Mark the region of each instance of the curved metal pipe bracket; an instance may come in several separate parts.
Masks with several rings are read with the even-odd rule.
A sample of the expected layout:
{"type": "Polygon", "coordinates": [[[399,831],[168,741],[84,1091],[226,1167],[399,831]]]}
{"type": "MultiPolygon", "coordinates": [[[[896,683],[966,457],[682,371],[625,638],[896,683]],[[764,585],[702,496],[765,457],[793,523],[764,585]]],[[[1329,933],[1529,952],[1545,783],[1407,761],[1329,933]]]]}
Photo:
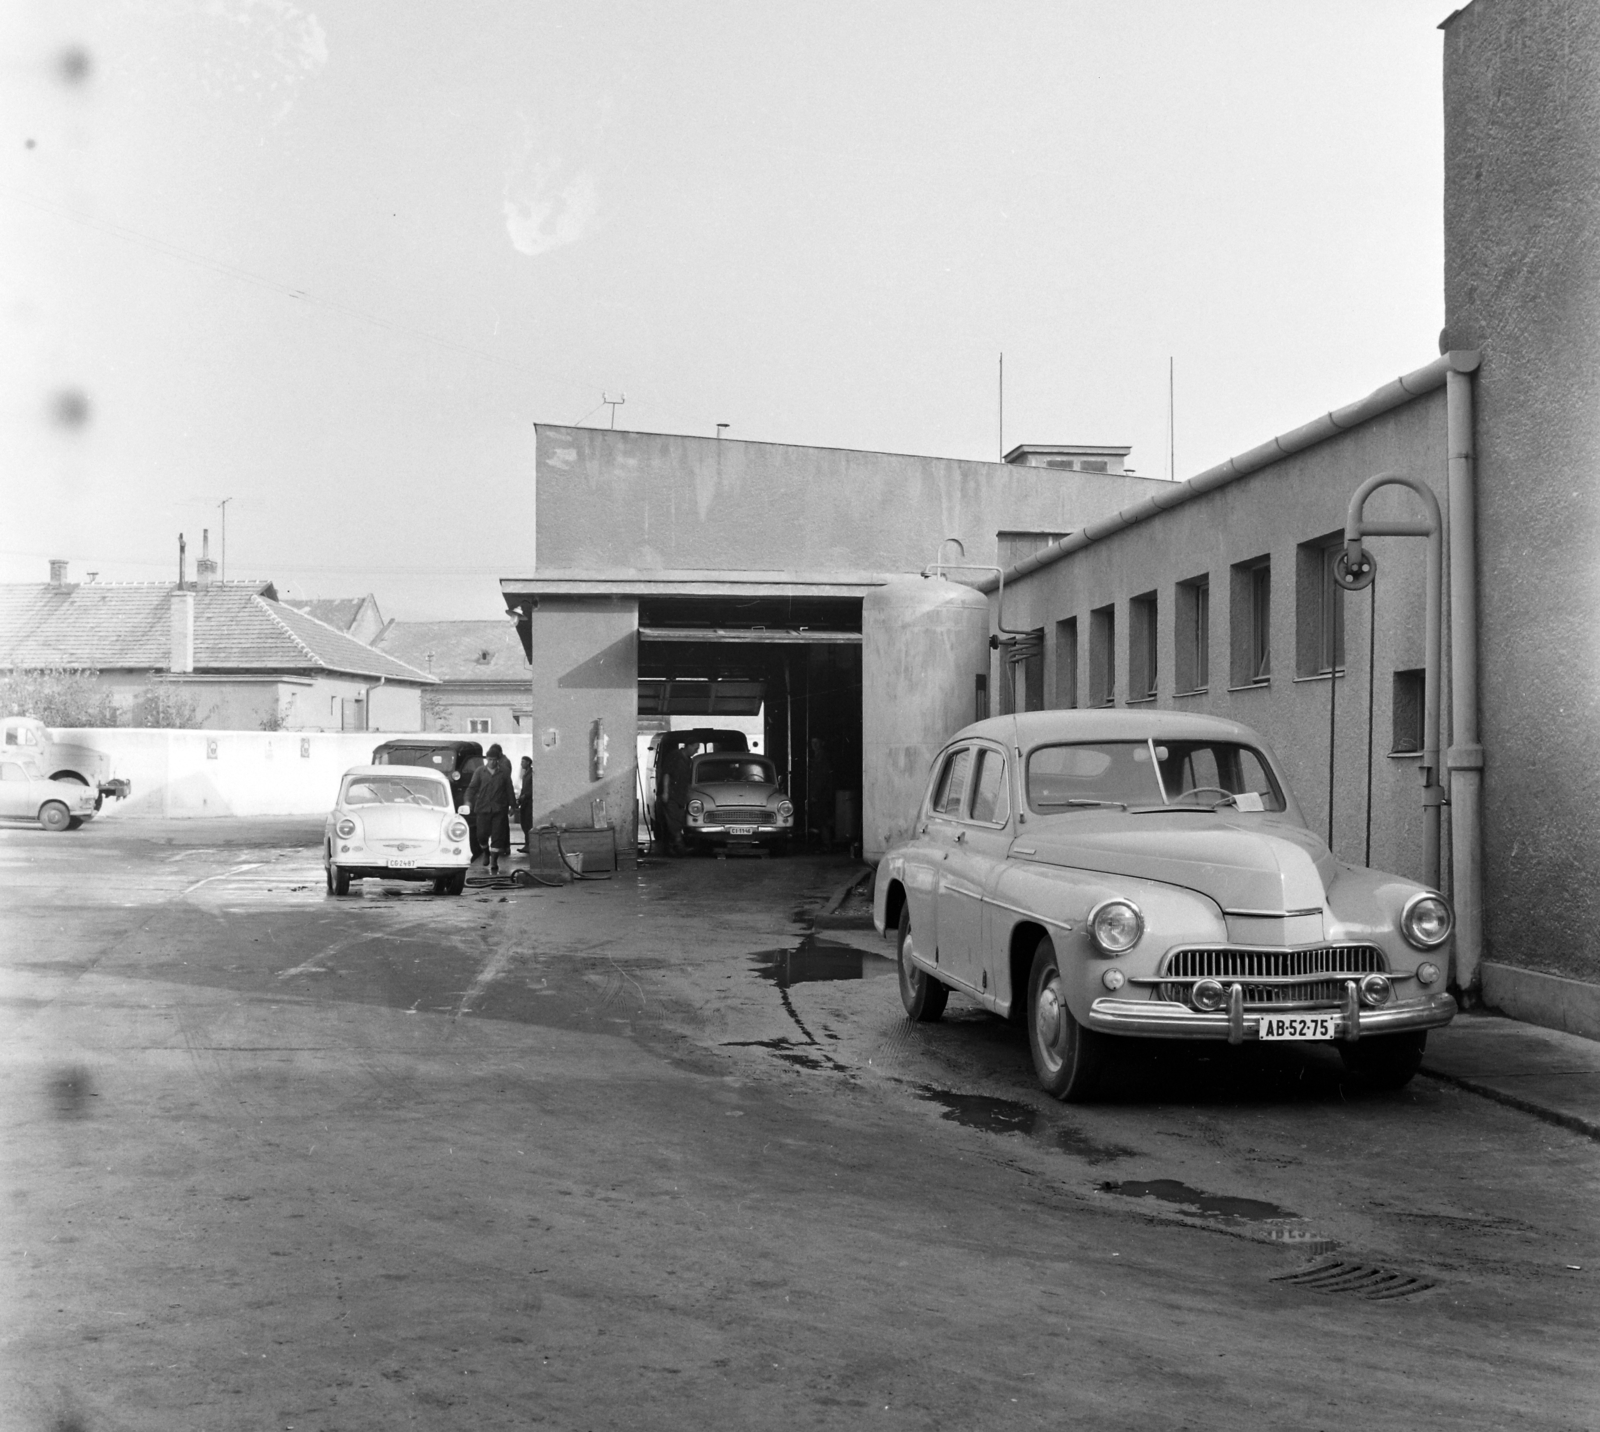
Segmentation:
{"type": "MultiPolygon", "coordinates": [[[[922,569],[921,574],[924,578],[935,577],[946,579],[947,572],[952,569],[967,570],[978,570],[996,573],[998,578],[998,591],[996,607],[996,623],[998,631],[1002,636],[1021,637],[1031,635],[1026,630],[1006,628],[1003,621],[1003,609],[1005,573],[1003,568],[990,564],[976,564],[963,562],[945,563],[942,557],[944,546],[954,542],[963,558],[965,554],[964,545],[957,537],[945,537],[939,545],[934,562],[922,569]]],[[[1001,643],[992,636],[991,647],[996,647],[1001,643]]]]}

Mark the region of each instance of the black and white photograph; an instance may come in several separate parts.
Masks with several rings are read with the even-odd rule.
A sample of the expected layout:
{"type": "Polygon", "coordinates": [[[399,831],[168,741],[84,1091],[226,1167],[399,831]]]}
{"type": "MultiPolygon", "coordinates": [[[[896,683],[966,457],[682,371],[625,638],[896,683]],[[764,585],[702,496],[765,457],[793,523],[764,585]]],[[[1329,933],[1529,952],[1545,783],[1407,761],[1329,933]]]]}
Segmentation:
{"type": "Polygon", "coordinates": [[[860,1432],[1499,1432],[1592,1432],[1600,1423],[1600,13],[1594,0],[470,0],[10,0],[0,15],[0,1432],[860,1432]]]}

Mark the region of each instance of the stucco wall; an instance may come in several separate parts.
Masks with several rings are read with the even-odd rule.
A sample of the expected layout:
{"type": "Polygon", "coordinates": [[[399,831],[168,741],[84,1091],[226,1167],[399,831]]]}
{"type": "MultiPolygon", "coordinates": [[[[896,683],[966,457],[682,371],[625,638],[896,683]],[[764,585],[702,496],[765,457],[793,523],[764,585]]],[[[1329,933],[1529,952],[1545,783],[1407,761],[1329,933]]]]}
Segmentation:
{"type": "Polygon", "coordinates": [[[536,823],[591,824],[597,802],[604,802],[604,819],[616,825],[620,843],[632,845],[635,822],[638,603],[627,599],[545,598],[532,614],[533,648],[539,657],[531,671],[532,735],[534,774],[533,816],[536,823]],[[597,776],[591,765],[591,741],[597,723],[608,744],[605,770],[597,776]]]}
{"type": "MultiPolygon", "coordinates": [[[[58,739],[108,753],[112,776],[131,780],[134,789],[129,799],[107,801],[97,819],[318,814],[330,809],[340,776],[351,766],[369,763],[374,747],[394,733],[308,733],[212,730],[161,730],[114,728],[78,728],[55,732],[58,739]]],[[[514,763],[531,751],[531,741],[526,737],[500,739],[514,763]]]]}
{"type": "MultiPolygon", "coordinates": [[[[421,729],[421,701],[419,688],[385,684],[379,686],[361,678],[331,676],[279,679],[162,674],[162,688],[173,700],[193,703],[195,727],[215,731],[263,730],[278,722],[284,730],[337,731],[343,729],[344,703],[362,699],[366,729],[403,732],[421,729]]],[[[101,674],[101,683],[113,692],[124,721],[143,690],[151,683],[149,673],[114,672],[101,674]]]]}
{"type": "Polygon", "coordinates": [[[992,564],[1001,527],[1065,532],[1143,498],[1160,482],[1147,478],[1079,473],[937,458],[539,425],[537,429],[537,562],[539,570],[706,569],[867,572],[913,572],[929,564],[944,536],[961,537],[969,560],[992,564]]]}
{"type": "Polygon", "coordinates": [[[1486,959],[1600,981],[1600,952],[1590,935],[1600,921],[1600,892],[1594,879],[1600,836],[1600,682],[1595,633],[1600,630],[1600,5],[1569,0],[1478,0],[1453,17],[1444,31],[1446,331],[1449,346],[1481,348],[1477,406],[1485,867],[1486,959]]]}
{"type": "MultiPolygon", "coordinates": [[[[1372,865],[1416,878],[1422,877],[1422,818],[1417,757],[1391,757],[1393,672],[1424,666],[1423,604],[1425,545],[1420,538],[1375,538],[1369,543],[1380,564],[1374,613],[1372,592],[1345,596],[1345,675],[1297,678],[1298,547],[1343,529],[1350,496],[1363,479],[1391,469],[1424,479],[1446,506],[1445,395],[1441,388],[1351,431],[1126,530],[1006,586],[1004,623],[1011,628],[1045,628],[1044,705],[1058,705],[1057,622],[1075,617],[1078,623],[1078,688],[1081,705],[1089,705],[1090,611],[1111,603],[1115,610],[1115,705],[1129,706],[1130,599],[1154,590],[1157,603],[1157,706],[1204,712],[1243,722],[1259,731],[1286,766],[1297,798],[1311,826],[1326,836],[1329,798],[1329,697],[1334,690],[1333,849],[1340,858],[1359,864],[1367,857],[1368,696],[1372,693],[1372,865]],[[1270,682],[1231,691],[1232,567],[1265,555],[1271,562],[1270,636],[1272,671],[1270,682]],[[1175,585],[1202,575],[1210,579],[1209,686],[1202,695],[1180,695],[1176,681],[1175,585]],[[1368,685],[1369,621],[1375,614],[1374,685],[1368,685]]],[[[1368,501],[1368,517],[1402,517],[1421,512],[1415,496],[1391,488],[1368,501]]],[[[998,694],[1005,672],[998,658],[989,684],[998,694]]],[[[1447,663],[1441,692],[1449,692],[1447,663]]]]}

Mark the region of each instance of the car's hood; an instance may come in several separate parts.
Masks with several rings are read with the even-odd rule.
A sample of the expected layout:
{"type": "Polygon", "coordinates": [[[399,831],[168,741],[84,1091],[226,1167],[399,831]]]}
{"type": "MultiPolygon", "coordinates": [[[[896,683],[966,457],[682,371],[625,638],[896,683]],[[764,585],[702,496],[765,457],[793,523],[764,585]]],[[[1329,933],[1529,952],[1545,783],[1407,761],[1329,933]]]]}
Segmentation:
{"type": "Polygon", "coordinates": [[[442,820],[451,813],[440,808],[427,808],[390,805],[352,807],[346,812],[359,822],[368,841],[391,839],[438,839],[442,820]]]}
{"type": "Polygon", "coordinates": [[[692,794],[717,805],[771,805],[780,796],[776,784],[744,782],[718,782],[714,783],[697,783],[691,789],[692,794]]]}
{"type": "Polygon", "coordinates": [[[1018,836],[1013,853],[1035,861],[1172,884],[1199,891],[1226,910],[1281,914],[1324,909],[1330,887],[1343,870],[1320,839],[1304,828],[1282,821],[1244,823],[1222,815],[1089,813],[1053,819],[1018,836]]]}

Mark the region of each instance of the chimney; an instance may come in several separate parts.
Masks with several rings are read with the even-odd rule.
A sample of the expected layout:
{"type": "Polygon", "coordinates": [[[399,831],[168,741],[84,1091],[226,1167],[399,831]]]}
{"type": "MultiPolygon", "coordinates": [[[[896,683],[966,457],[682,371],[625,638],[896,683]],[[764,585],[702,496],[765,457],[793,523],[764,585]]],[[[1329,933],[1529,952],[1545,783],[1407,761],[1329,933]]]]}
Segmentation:
{"type": "Polygon", "coordinates": [[[217,563],[209,558],[209,529],[203,529],[202,554],[196,564],[196,587],[201,590],[207,589],[216,577],[217,563]]]}
{"type": "Polygon", "coordinates": [[[174,673],[188,673],[194,671],[194,642],[195,620],[194,595],[191,591],[175,591],[171,597],[171,647],[170,670],[174,673]]]}
{"type": "Polygon", "coordinates": [[[178,544],[179,559],[178,582],[178,587],[181,591],[186,585],[186,542],[184,534],[180,533],[178,544]]]}
{"type": "Polygon", "coordinates": [[[63,559],[51,559],[49,563],[50,577],[50,585],[57,587],[67,585],[67,578],[68,562],[63,559]]]}

